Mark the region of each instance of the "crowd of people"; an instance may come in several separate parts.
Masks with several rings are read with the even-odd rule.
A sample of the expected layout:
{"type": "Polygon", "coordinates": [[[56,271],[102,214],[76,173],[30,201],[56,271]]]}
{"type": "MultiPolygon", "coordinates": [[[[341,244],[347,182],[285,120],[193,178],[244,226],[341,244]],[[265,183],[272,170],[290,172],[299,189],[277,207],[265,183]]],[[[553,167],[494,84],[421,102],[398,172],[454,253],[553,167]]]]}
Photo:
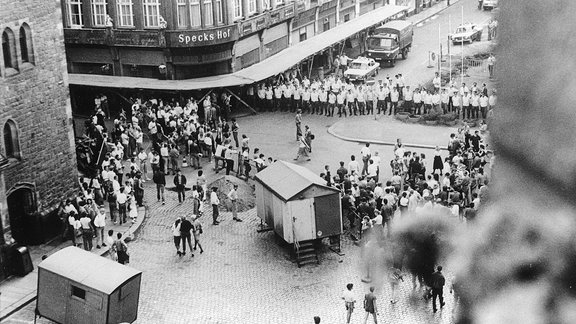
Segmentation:
{"type": "Polygon", "coordinates": [[[386,79],[371,83],[354,83],[337,74],[330,75],[321,80],[317,78],[310,81],[306,76],[298,77],[292,74],[287,77],[283,75],[273,80],[264,82],[249,88],[245,99],[261,111],[283,111],[308,113],[333,117],[336,112],[340,116],[385,114],[392,115],[400,111],[407,112],[413,115],[425,115],[434,112],[442,114],[453,113],[457,118],[468,119],[486,119],[497,103],[496,91],[488,89],[486,84],[478,85],[475,81],[470,87],[464,83],[458,85],[452,82],[443,85],[440,76],[437,72],[432,82],[432,86],[428,88],[422,85],[410,85],[402,74],[398,74],[393,77],[387,76],[386,79]]]}

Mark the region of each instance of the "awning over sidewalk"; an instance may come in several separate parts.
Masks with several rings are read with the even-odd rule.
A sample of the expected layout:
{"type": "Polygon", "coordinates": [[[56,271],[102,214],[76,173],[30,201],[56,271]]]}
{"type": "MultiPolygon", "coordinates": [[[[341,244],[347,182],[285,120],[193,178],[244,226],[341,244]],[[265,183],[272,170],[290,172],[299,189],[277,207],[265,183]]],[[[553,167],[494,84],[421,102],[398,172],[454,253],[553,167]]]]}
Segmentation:
{"type": "Polygon", "coordinates": [[[69,74],[69,84],[74,85],[115,88],[120,88],[182,91],[236,86],[254,83],[288,70],[301,61],[361,31],[378,24],[383,21],[408,9],[406,6],[387,5],[376,9],[348,22],[339,25],[321,34],[294,45],[258,63],[234,73],[222,75],[182,80],[162,80],[146,78],[84,74],[69,74]]]}
{"type": "Polygon", "coordinates": [[[113,76],[86,74],[68,74],[69,78],[69,84],[75,85],[99,87],[118,88],[138,89],[183,91],[190,90],[205,89],[235,86],[254,83],[254,80],[238,76],[234,74],[230,74],[215,76],[182,80],[160,80],[156,79],[135,77],[113,76]]]}
{"type": "Polygon", "coordinates": [[[387,5],[369,12],[357,18],[337,26],[316,36],[294,45],[269,58],[235,73],[236,75],[252,79],[257,82],[287,70],[306,58],[323,50],[339,42],[348,38],[354,34],[378,24],[384,20],[408,9],[406,6],[387,5]]]}

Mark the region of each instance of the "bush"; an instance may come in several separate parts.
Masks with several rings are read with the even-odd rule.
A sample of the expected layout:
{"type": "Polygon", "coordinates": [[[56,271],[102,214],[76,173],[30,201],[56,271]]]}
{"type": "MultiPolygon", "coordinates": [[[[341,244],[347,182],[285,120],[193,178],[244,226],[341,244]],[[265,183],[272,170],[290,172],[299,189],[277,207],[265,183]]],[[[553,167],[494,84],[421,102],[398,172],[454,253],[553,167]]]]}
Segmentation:
{"type": "Polygon", "coordinates": [[[429,113],[422,116],[423,120],[428,121],[435,121],[439,119],[439,116],[441,116],[441,113],[433,110],[429,112],[429,113]]]}
{"type": "Polygon", "coordinates": [[[439,116],[438,115],[438,120],[442,121],[443,122],[448,122],[455,121],[457,117],[455,113],[445,113],[447,114],[443,114],[439,116]]]}

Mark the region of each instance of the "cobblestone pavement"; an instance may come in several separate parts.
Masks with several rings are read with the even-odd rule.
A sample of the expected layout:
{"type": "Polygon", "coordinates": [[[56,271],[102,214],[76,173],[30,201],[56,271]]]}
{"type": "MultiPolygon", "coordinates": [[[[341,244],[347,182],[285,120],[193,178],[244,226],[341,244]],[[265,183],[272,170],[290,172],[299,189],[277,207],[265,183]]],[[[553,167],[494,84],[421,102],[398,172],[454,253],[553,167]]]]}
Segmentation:
{"type": "MultiPolygon", "coordinates": [[[[177,256],[172,240],[170,226],[176,217],[188,214],[193,210],[188,201],[179,205],[175,191],[166,190],[166,205],[157,203],[154,185],[146,181],[146,200],[148,215],[135,241],[129,243],[131,258],[130,266],[143,271],[143,275],[137,323],[295,323],[313,323],[313,316],[321,316],[323,323],[345,323],[345,313],[341,295],[347,283],[355,283],[354,291],[359,302],[352,318],[352,323],[363,323],[364,315],[361,302],[370,285],[360,282],[365,275],[361,249],[346,238],[342,244],[343,257],[325,248],[320,255],[320,264],[298,267],[291,260],[291,248],[272,232],[257,233],[259,221],[255,209],[238,214],[245,222],[239,223],[233,221],[230,213],[221,211],[222,224],[215,226],[211,225],[211,211],[207,209],[200,219],[205,227],[202,242],[205,252],[196,251],[193,258],[188,254],[181,258],[177,256]]],[[[377,296],[380,322],[400,324],[436,323],[453,324],[454,300],[445,288],[446,306],[436,314],[431,313],[433,308],[415,295],[409,275],[400,285],[399,303],[390,304],[390,287],[380,265],[385,249],[369,259],[374,260],[373,278],[377,296]]],[[[265,155],[291,162],[297,150],[294,132],[293,115],[286,113],[267,113],[240,119],[241,134],[246,133],[250,138],[251,147],[259,147],[265,155]]],[[[335,174],[338,160],[349,161],[350,154],[359,155],[362,144],[341,141],[325,132],[338,118],[306,115],[303,122],[311,126],[316,135],[311,162],[296,162],[318,174],[325,164],[329,164],[335,174]]],[[[6,323],[33,323],[34,302],[7,319],[6,323]]],[[[382,158],[382,178],[391,176],[388,162],[392,156],[392,147],[373,145],[372,149],[380,151],[382,158]]],[[[420,130],[420,137],[436,138],[440,144],[446,142],[445,129],[440,127],[430,127],[420,130]]],[[[195,170],[184,168],[189,184],[195,182],[195,170]]],[[[209,182],[216,178],[211,166],[204,165],[209,182]]],[[[416,150],[427,154],[430,167],[432,162],[432,150],[416,150]]],[[[358,120],[370,120],[368,116],[357,116],[358,120]]],[[[168,189],[173,177],[167,176],[168,189]]],[[[43,319],[37,323],[52,323],[43,319]]],[[[350,127],[359,127],[355,121],[350,127]]],[[[389,127],[385,121],[382,127],[389,127]]]]}
{"type": "MultiPolygon", "coordinates": [[[[151,203],[151,209],[155,211],[150,214],[138,239],[130,245],[132,266],[144,272],[138,323],[309,323],[315,315],[321,316],[324,323],[345,323],[341,293],[347,282],[354,282],[357,297],[360,301],[369,287],[360,280],[365,276],[361,248],[346,239],[342,245],[344,257],[326,249],[320,254],[320,265],[310,265],[299,268],[291,260],[290,247],[272,232],[257,233],[259,222],[254,209],[239,215],[245,222],[239,223],[232,221],[230,212],[221,213],[222,223],[217,226],[211,225],[211,214],[207,209],[201,219],[205,229],[202,241],[205,252],[201,255],[197,250],[194,258],[187,255],[181,258],[176,256],[169,227],[174,218],[189,213],[191,208],[188,204],[179,205],[174,194],[170,194],[166,205],[151,203]]],[[[436,314],[432,314],[431,305],[415,297],[409,275],[400,286],[400,301],[393,305],[389,302],[390,288],[382,271],[373,269],[373,283],[377,288],[378,303],[381,322],[386,323],[452,323],[453,297],[446,291],[446,306],[436,314]]],[[[353,316],[353,323],[362,323],[363,312],[359,306],[353,316]]],[[[373,256],[374,268],[378,268],[383,256],[373,256]]],[[[147,201],[153,201],[153,195],[149,192],[147,201]]]]}

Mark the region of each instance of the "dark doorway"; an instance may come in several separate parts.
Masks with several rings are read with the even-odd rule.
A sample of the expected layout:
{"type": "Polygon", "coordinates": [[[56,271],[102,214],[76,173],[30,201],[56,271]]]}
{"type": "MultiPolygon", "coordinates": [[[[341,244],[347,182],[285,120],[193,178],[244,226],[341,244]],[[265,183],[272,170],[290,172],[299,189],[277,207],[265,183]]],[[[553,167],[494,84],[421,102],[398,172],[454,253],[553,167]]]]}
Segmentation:
{"type": "Polygon", "coordinates": [[[11,232],[12,236],[17,243],[21,245],[33,245],[43,238],[39,237],[34,237],[36,202],[35,196],[33,190],[30,188],[24,187],[26,188],[19,188],[9,193],[7,200],[11,232]]]}
{"type": "Polygon", "coordinates": [[[322,237],[340,234],[342,226],[340,217],[335,215],[340,215],[340,210],[339,197],[336,193],[331,195],[321,196],[314,198],[314,204],[317,236],[322,236],[322,237]],[[317,233],[321,231],[321,234],[317,233]]]}

